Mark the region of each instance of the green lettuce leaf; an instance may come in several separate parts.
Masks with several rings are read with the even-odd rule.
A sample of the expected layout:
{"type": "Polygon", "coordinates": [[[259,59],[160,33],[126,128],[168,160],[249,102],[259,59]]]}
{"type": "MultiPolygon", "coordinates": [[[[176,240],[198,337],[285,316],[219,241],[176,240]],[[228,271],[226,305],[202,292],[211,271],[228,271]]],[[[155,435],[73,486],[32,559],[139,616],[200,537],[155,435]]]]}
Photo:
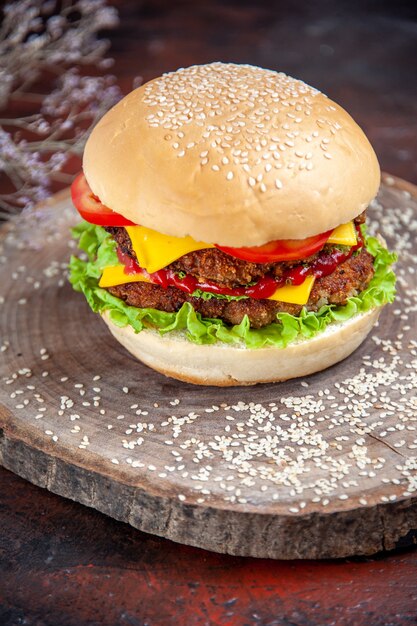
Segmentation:
{"type": "Polygon", "coordinates": [[[248,299],[248,296],[243,295],[241,296],[237,296],[224,294],[220,294],[203,291],[200,289],[196,289],[192,294],[193,297],[198,297],[204,300],[217,299],[229,301],[236,301],[241,300],[248,299]]]}
{"type": "Polygon", "coordinates": [[[396,254],[388,251],[376,238],[365,236],[366,247],[374,257],[375,274],[369,285],[360,295],[349,298],[344,306],[325,305],[317,312],[310,312],[303,308],[299,316],[282,313],[277,314],[277,322],[259,329],[250,328],[249,318],[245,316],[240,324],[233,326],[226,325],[222,320],[204,318],[194,310],[191,304],[185,302],[177,313],[169,313],[150,308],[142,309],[130,306],[120,299],[113,296],[106,290],[97,285],[104,267],[119,264],[116,252],[116,244],[104,228],[83,222],[73,229],[73,236],[79,239],[79,248],[86,253],[86,259],[72,256],[70,262],[70,282],[75,290],[84,293],[89,305],[94,312],[108,311],[113,324],[123,327],[129,324],[137,333],[146,328],[156,329],[162,334],[174,331],[183,332],[190,341],[199,344],[212,344],[219,341],[229,344],[240,344],[253,349],[268,346],[283,347],[300,338],[310,338],[322,331],[331,323],[345,321],[357,314],[393,301],[395,294],[395,273],[389,268],[397,259],[396,254]]]}

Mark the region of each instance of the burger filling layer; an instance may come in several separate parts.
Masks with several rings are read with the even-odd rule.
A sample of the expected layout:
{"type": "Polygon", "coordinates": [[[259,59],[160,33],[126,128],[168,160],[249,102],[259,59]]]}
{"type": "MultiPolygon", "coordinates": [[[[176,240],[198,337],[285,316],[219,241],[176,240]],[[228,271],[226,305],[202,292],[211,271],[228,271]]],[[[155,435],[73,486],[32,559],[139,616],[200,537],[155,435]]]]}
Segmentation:
{"type": "Polygon", "coordinates": [[[128,231],[122,227],[106,227],[116,243],[119,260],[124,266],[124,272],[133,277],[131,282],[124,280],[122,284],[106,286],[109,292],[134,307],[155,309],[167,312],[178,312],[185,302],[189,302],[197,312],[206,318],[218,318],[231,325],[240,324],[246,315],[252,328],[260,328],[274,322],[278,313],[289,313],[297,316],[304,307],[310,311],[318,311],[324,304],[344,305],[350,297],[358,295],[368,286],[374,274],[373,256],[365,249],[358,226],[365,221],[365,213],[354,220],[358,234],[357,244],[351,247],[328,244],[318,253],[297,261],[273,263],[254,263],[236,258],[214,247],[192,251],[182,256],[161,270],[150,275],[140,267],[128,231]],[[307,297],[302,303],[293,302],[298,298],[286,298],[282,289],[287,285],[294,286],[301,285],[307,297]]]}

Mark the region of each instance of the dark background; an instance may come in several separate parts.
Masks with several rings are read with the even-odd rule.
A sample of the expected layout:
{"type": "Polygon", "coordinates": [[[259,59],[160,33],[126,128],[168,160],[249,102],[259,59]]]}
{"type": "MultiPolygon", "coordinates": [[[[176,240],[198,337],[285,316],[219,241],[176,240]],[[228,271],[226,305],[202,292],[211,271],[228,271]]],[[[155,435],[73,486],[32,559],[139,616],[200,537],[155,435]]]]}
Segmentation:
{"type": "MultiPolygon", "coordinates": [[[[417,624],[417,554],[414,548],[368,558],[321,562],[276,562],[215,555],[148,536],[86,508],[49,494],[0,469],[0,625],[73,626],[113,625],[136,626],[174,624],[194,624],[308,626],[330,624],[341,626],[393,626],[417,624]]],[[[319,88],[350,111],[372,141],[384,170],[417,183],[417,2],[278,1],[158,0],[143,2],[113,2],[120,10],[121,26],[111,35],[114,70],[125,93],[131,89],[134,76],[141,75],[144,81],[181,66],[218,60],[253,63],[292,74],[319,88]]]]}
{"type": "Polygon", "coordinates": [[[288,73],[320,89],[347,109],[366,132],[374,146],[384,170],[417,183],[417,1],[387,1],[271,0],[238,0],[222,2],[218,0],[150,0],[146,2],[116,2],[122,21],[121,26],[112,36],[111,52],[116,60],[114,70],[126,92],[130,89],[132,76],[141,75],[145,81],[178,67],[218,60],[254,64],[288,73]]]}

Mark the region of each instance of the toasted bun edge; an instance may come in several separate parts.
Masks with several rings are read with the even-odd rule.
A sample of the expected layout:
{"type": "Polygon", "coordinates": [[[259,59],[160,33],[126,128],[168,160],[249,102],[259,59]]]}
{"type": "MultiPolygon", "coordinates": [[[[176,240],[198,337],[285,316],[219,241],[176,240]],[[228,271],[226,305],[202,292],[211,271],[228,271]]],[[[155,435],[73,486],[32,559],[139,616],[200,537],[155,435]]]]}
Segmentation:
{"type": "Polygon", "coordinates": [[[167,376],[186,382],[202,385],[227,386],[250,385],[261,383],[279,382],[293,378],[309,375],[327,368],[349,356],[364,340],[376,322],[382,306],[357,315],[345,322],[331,324],[321,333],[310,339],[304,339],[290,344],[285,348],[268,347],[257,349],[251,349],[223,344],[200,345],[192,343],[182,334],[176,331],[163,335],[154,330],[146,329],[136,334],[131,326],[119,327],[112,322],[107,311],[102,313],[102,317],[116,340],[138,359],[155,370],[167,376]]]}

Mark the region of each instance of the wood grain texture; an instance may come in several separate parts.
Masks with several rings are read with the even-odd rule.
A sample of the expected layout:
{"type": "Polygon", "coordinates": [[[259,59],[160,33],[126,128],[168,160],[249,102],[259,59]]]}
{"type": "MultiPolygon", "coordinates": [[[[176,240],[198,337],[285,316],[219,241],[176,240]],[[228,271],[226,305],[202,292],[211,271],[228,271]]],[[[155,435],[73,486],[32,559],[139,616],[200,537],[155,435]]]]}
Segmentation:
{"type": "Polygon", "coordinates": [[[389,176],[370,215],[380,221],[383,235],[402,253],[397,272],[400,278],[399,301],[384,310],[378,327],[352,357],[330,369],[310,377],[277,385],[261,385],[250,390],[198,388],[167,379],[136,362],[114,341],[99,318],[91,313],[81,295],[74,293],[66,282],[65,268],[70,252],[68,226],[76,220],[64,192],[35,214],[2,229],[1,312],[0,463],[35,484],[92,507],[144,531],[219,552],[276,558],[318,558],[370,553],[394,547],[404,537],[411,544],[417,524],[416,403],[416,276],[412,265],[417,207],[415,188],[389,176]]]}

